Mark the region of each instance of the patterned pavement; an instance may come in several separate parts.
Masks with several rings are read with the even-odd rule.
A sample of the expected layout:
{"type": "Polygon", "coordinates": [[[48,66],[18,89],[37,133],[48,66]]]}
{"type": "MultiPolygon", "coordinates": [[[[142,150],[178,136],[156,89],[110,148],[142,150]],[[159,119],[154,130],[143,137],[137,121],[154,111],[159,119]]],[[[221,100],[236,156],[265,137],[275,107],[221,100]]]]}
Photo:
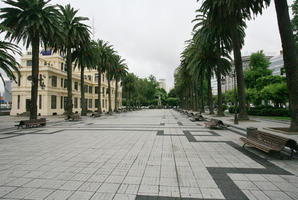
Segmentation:
{"type": "Polygon", "coordinates": [[[85,118],[81,121],[75,122],[56,121],[48,123],[45,128],[23,129],[18,130],[12,129],[0,128],[0,199],[38,199],[56,200],[73,199],[82,200],[86,199],[97,200],[168,200],[233,199],[237,200],[252,199],[293,200],[298,199],[298,165],[297,158],[293,160],[281,160],[273,157],[266,160],[262,152],[258,152],[253,149],[244,149],[239,139],[244,133],[234,132],[227,130],[210,130],[205,128],[202,123],[189,121],[184,115],[172,110],[143,110],[95,118],[85,118]]]}

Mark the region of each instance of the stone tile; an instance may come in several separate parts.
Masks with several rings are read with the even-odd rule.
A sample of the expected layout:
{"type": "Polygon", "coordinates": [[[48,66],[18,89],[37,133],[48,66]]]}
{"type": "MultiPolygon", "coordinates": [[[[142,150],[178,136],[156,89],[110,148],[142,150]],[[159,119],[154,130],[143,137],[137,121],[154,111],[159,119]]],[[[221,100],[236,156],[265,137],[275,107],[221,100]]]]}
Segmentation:
{"type": "Polygon", "coordinates": [[[17,189],[11,192],[4,196],[5,198],[9,198],[22,199],[24,198],[35,190],[36,189],[30,188],[17,188],[17,189]]]}
{"type": "Polygon", "coordinates": [[[93,192],[97,191],[97,190],[101,185],[103,183],[93,182],[84,182],[79,188],[78,190],[82,191],[93,192]]]}
{"type": "Polygon", "coordinates": [[[223,195],[219,189],[209,188],[201,188],[201,190],[203,198],[208,199],[208,198],[211,199],[225,199],[223,195]]]}
{"type": "Polygon", "coordinates": [[[90,200],[112,200],[114,196],[114,193],[100,193],[98,192],[94,194],[90,200]]]}
{"type": "Polygon", "coordinates": [[[292,200],[292,198],[291,198],[283,192],[279,191],[264,191],[265,194],[272,200],[292,200]]]}
{"type": "Polygon", "coordinates": [[[119,186],[119,184],[105,183],[103,183],[100,187],[97,192],[100,193],[116,193],[117,190],[119,186]]]}
{"type": "Polygon", "coordinates": [[[78,191],[77,191],[75,192],[67,199],[72,200],[89,200],[95,192],[78,191]]]}
{"type": "Polygon", "coordinates": [[[16,189],[18,187],[10,187],[4,186],[0,186],[0,197],[1,197],[16,189]]]}
{"type": "Polygon", "coordinates": [[[116,194],[113,200],[135,200],[136,195],[124,194],[116,194]]]}
{"type": "Polygon", "coordinates": [[[61,190],[72,190],[74,191],[78,189],[83,183],[84,182],[76,181],[68,181],[60,187],[58,188],[61,190]]]}
{"type": "Polygon", "coordinates": [[[35,190],[31,193],[25,196],[26,199],[31,199],[38,200],[43,199],[50,195],[50,194],[54,192],[54,190],[46,189],[37,189],[35,190]]]}
{"type": "Polygon", "coordinates": [[[46,200],[66,200],[74,191],[58,190],[56,190],[47,197],[46,200]]]}

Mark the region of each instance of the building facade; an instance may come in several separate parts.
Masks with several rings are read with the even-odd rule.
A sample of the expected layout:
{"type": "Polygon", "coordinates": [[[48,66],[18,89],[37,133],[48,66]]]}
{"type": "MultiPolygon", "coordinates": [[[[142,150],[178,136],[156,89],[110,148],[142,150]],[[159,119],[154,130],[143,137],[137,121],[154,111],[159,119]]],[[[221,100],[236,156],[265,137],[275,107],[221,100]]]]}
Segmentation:
{"type": "MultiPolygon", "coordinates": [[[[222,93],[224,93],[227,91],[233,90],[236,83],[237,83],[235,77],[234,79],[234,75],[235,67],[234,62],[232,62],[232,67],[230,73],[225,76],[222,77],[222,84],[221,89],[222,87],[222,93]]],[[[251,56],[243,56],[242,59],[243,71],[247,70],[249,69],[250,57],[251,56]]],[[[212,91],[213,95],[217,95],[217,84],[216,77],[213,77],[211,81],[212,89],[212,91]]],[[[267,59],[271,61],[272,56],[266,56],[267,59]]],[[[269,68],[270,70],[270,67],[269,68]]]]}
{"type": "MultiPolygon", "coordinates": [[[[63,56],[57,53],[53,53],[50,51],[42,51],[40,55],[39,64],[39,71],[40,81],[38,89],[38,99],[37,103],[38,111],[38,115],[44,116],[45,115],[60,115],[64,113],[67,99],[67,82],[66,61],[63,56]]],[[[12,84],[12,104],[11,115],[16,115],[31,111],[30,110],[31,88],[32,80],[31,82],[32,59],[31,52],[28,52],[22,56],[21,61],[21,69],[20,67],[21,76],[17,82],[12,84]]],[[[97,111],[98,93],[99,90],[98,85],[98,74],[96,70],[85,70],[85,83],[84,88],[86,104],[87,104],[87,110],[93,111],[97,111]]],[[[81,95],[80,72],[79,68],[73,65],[72,86],[73,86],[72,91],[73,112],[81,112],[81,95]]],[[[102,81],[100,90],[101,92],[101,104],[103,112],[108,111],[108,83],[104,72],[102,75],[102,81]]],[[[113,111],[115,107],[115,88],[116,80],[111,80],[111,102],[113,111]]],[[[122,107],[122,88],[120,83],[118,83],[118,99],[117,101],[118,107],[122,107]]]]}
{"type": "Polygon", "coordinates": [[[269,69],[272,70],[272,75],[286,76],[284,67],[283,54],[281,50],[280,55],[275,56],[270,59],[270,64],[269,69]]]}

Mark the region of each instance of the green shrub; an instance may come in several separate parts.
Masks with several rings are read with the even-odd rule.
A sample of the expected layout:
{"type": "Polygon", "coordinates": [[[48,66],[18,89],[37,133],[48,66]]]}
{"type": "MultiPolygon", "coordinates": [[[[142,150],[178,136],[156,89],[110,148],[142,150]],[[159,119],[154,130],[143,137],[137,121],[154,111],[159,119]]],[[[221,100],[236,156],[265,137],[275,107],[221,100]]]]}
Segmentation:
{"type": "Polygon", "coordinates": [[[222,107],[223,111],[227,110],[228,108],[229,107],[225,104],[222,104],[222,107]]]}
{"type": "Polygon", "coordinates": [[[248,114],[250,115],[267,116],[279,116],[288,117],[290,116],[290,112],[289,109],[285,108],[276,108],[271,106],[267,106],[261,105],[263,106],[252,107],[248,109],[248,114]]]}

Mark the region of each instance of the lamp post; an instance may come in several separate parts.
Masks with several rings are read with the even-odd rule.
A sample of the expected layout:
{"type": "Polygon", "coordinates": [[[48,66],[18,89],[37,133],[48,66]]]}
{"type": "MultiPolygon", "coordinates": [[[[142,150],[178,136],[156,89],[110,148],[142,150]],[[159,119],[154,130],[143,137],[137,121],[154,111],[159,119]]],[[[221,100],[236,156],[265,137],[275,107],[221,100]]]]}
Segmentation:
{"type": "Polygon", "coordinates": [[[234,69],[233,80],[234,78],[234,89],[235,103],[234,102],[235,106],[234,119],[234,124],[238,124],[238,120],[237,109],[237,100],[236,85],[236,69],[234,69]]]}

